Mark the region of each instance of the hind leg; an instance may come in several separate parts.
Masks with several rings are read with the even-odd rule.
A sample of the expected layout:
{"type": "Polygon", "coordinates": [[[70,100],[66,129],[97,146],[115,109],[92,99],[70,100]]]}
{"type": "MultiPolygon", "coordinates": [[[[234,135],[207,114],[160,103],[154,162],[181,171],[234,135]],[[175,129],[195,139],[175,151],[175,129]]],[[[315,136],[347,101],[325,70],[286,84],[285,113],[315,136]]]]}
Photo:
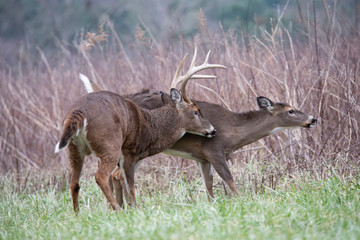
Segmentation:
{"type": "Polygon", "coordinates": [[[115,168],[118,162],[120,154],[119,152],[111,152],[113,153],[108,153],[101,157],[101,161],[99,165],[98,169],[95,175],[96,182],[103,192],[107,200],[110,205],[114,210],[118,210],[120,208],[119,207],[116,202],[112,192],[112,189],[109,183],[110,174],[115,168]]]}
{"type": "Polygon", "coordinates": [[[79,150],[77,146],[71,142],[70,141],[68,148],[69,158],[71,169],[71,175],[70,190],[72,198],[74,211],[77,213],[79,210],[78,197],[80,189],[79,181],[83,164],[84,158],[84,156],[79,153],[79,150]]]}

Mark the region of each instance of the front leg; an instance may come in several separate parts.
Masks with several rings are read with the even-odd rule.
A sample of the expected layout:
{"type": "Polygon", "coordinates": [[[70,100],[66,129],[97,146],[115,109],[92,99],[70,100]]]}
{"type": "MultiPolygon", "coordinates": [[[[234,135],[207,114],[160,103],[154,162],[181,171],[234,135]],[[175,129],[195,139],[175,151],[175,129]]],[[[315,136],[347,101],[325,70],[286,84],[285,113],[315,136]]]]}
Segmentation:
{"type": "Polygon", "coordinates": [[[125,196],[128,203],[130,207],[133,207],[137,205],[136,203],[135,192],[135,185],[134,181],[135,169],[136,161],[134,157],[130,156],[125,156],[120,158],[120,164],[121,174],[123,178],[124,182],[124,190],[126,191],[125,196]]]}
{"type": "Polygon", "coordinates": [[[121,172],[121,170],[118,166],[114,172],[113,172],[112,176],[112,180],[114,187],[116,200],[120,207],[123,208],[124,208],[123,195],[123,187],[124,183],[123,178],[121,172]]]}
{"type": "Polygon", "coordinates": [[[216,153],[210,152],[212,153],[207,156],[207,159],[211,164],[219,175],[225,182],[230,188],[233,194],[237,195],[238,194],[232,175],[228,166],[226,162],[225,154],[223,153],[216,153]]]}
{"type": "Polygon", "coordinates": [[[208,200],[211,202],[212,201],[214,197],[213,192],[213,176],[211,164],[208,162],[198,162],[198,165],[200,172],[202,178],[207,191],[208,200]]]}

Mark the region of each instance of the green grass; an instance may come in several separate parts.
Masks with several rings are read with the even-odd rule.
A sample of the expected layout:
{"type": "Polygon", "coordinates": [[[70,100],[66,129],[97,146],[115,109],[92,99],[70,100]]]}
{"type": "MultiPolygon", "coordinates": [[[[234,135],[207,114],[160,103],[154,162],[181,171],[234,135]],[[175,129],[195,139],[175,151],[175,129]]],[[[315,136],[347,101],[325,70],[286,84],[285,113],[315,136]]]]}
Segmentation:
{"type": "Polygon", "coordinates": [[[0,210],[0,239],[164,239],[360,239],[360,184],[359,180],[344,182],[334,178],[319,182],[305,182],[287,185],[279,189],[274,190],[266,188],[264,193],[245,192],[238,197],[229,198],[223,195],[223,191],[218,191],[216,199],[213,203],[209,203],[204,193],[197,190],[203,188],[198,180],[190,184],[181,180],[170,182],[168,186],[161,187],[150,194],[139,187],[138,191],[144,191],[142,195],[138,195],[139,207],[134,209],[126,209],[117,213],[107,209],[102,193],[93,180],[83,181],[80,196],[80,214],[76,216],[73,211],[69,191],[59,192],[52,190],[44,190],[29,194],[16,192],[12,190],[6,178],[2,178],[0,210]]]}

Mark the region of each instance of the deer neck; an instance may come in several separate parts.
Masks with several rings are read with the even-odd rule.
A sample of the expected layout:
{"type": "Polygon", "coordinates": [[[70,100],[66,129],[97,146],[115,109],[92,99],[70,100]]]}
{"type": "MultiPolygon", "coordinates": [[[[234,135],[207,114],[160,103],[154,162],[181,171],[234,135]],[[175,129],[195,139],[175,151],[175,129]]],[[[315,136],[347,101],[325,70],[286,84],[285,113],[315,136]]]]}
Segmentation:
{"type": "Polygon", "coordinates": [[[232,130],[233,132],[233,143],[231,144],[232,148],[231,150],[235,150],[245,145],[249,144],[274,133],[282,129],[277,127],[276,121],[276,117],[275,117],[268,112],[263,110],[254,111],[245,113],[241,113],[237,114],[236,126],[233,126],[232,130]]]}
{"type": "Polygon", "coordinates": [[[149,156],[159,153],[175,144],[176,141],[182,137],[185,133],[185,129],[180,127],[181,123],[180,118],[176,109],[169,106],[165,106],[160,108],[152,110],[148,110],[142,109],[144,118],[147,120],[148,130],[145,134],[147,134],[149,138],[149,156]]]}

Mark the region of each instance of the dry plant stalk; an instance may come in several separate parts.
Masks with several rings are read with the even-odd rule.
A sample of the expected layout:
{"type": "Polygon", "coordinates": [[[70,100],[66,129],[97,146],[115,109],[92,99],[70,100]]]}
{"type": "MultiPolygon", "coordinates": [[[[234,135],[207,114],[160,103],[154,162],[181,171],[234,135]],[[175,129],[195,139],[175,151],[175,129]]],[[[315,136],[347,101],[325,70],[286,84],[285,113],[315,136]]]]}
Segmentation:
{"type": "Polygon", "coordinates": [[[98,33],[88,32],[86,35],[86,39],[84,40],[80,43],[80,48],[84,49],[85,50],[90,50],[95,47],[96,44],[102,44],[103,42],[107,42],[108,35],[105,31],[104,33],[104,24],[103,24],[101,25],[100,25],[98,33]]]}

